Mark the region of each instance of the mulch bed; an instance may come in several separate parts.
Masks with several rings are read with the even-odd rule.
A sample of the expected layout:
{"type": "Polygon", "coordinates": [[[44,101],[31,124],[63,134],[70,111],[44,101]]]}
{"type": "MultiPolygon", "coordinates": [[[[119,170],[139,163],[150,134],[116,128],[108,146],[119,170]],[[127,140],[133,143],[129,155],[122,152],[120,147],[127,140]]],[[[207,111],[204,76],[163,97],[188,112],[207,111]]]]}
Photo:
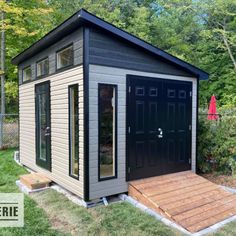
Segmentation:
{"type": "Polygon", "coordinates": [[[236,190],[236,178],[232,177],[234,176],[226,175],[221,175],[213,173],[209,174],[199,174],[203,177],[214,183],[219,185],[223,185],[231,188],[235,188],[236,190]]]}

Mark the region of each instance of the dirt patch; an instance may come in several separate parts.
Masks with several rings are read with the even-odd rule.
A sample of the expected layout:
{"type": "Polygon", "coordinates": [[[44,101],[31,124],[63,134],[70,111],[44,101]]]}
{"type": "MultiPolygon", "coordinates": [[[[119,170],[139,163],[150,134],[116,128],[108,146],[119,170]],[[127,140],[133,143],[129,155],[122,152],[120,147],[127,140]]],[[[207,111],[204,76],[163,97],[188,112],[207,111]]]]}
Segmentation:
{"type": "Polygon", "coordinates": [[[37,203],[39,207],[44,209],[48,217],[53,229],[55,229],[63,233],[69,234],[73,236],[80,235],[84,235],[87,230],[88,225],[89,225],[93,222],[92,217],[88,211],[84,207],[75,205],[61,194],[51,189],[49,189],[44,191],[32,194],[31,196],[37,203]]]}
{"type": "Polygon", "coordinates": [[[221,175],[213,173],[211,174],[201,174],[201,176],[216,184],[221,185],[223,185],[231,188],[235,188],[236,190],[236,178],[233,177],[228,175],[221,175]]]}

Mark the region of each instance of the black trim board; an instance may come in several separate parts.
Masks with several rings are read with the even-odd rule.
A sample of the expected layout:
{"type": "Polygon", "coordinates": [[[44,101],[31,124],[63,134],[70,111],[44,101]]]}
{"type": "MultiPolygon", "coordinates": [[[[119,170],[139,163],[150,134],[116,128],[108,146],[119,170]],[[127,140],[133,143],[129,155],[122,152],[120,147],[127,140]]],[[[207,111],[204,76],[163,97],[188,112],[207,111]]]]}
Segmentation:
{"type": "Polygon", "coordinates": [[[90,200],[89,191],[89,28],[85,27],[83,29],[83,71],[84,101],[84,198],[85,202],[90,200]]]}
{"type": "Polygon", "coordinates": [[[118,163],[117,158],[118,160],[117,151],[117,137],[118,139],[117,130],[117,125],[118,107],[118,88],[117,84],[102,83],[98,83],[98,180],[99,182],[108,180],[115,179],[117,178],[118,168],[118,163]],[[115,166],[115,172],[113,176],[105,177],[101,178],[100,173],[100,123],[100,107],[99,103],[100,95],[100,88],[102,85],[113,86],[111,87],[115,88],[115,141],[113,145],[115,145],[115,162],[114,160],[115,166]]]}
{"type": "Polygon", "coordinates": [[[97,27],[105,31],[113,34],[118,37],[127,41],[135,45],[139,48],[141,48],[157,56],[158,57],[170,62],[186,71],[187,71],[198,77],[200,79],[208,79],[209,75],[204,71],[176,57],[148,43],[125,31],[99,18],[83,9],[81,9],[60,25],[51,31],[38,41],[18,55],[12,59],[12,63],[17,65],[41,51],[58,41],[63,37],[71,33],[81,25],[88,27],[97,27]]]}

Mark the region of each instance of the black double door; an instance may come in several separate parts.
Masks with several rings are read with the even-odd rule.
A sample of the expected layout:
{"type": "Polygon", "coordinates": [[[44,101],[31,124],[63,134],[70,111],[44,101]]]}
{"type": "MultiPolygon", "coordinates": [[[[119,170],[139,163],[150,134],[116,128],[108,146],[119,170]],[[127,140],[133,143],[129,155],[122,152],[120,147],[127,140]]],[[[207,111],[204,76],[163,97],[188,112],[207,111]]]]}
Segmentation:
{"type": "Polygon", "coordinates": [[[127,78],[128,87],[127,92],[127,159],[128,157],[127,166],[128,180],[138,179],[170,173],[187,170],[191,169],[191,134],[192,100],[192,83],[173,80],[151,78],[129,75],[127,78]]]}

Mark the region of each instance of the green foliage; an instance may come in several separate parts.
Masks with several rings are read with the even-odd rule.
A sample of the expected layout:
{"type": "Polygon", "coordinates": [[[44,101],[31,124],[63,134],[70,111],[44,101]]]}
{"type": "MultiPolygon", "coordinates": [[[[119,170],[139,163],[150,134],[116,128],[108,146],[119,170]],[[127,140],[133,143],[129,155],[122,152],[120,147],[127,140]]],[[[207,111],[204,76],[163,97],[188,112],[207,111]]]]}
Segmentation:
{"type": "MultiPolygon", "coordinates": [[[[0,0],[0,8],[6,12],[5,28],[7,37],[6,40],[7,48],[6,71],[7,81],[17,82],[17,69],[10,63],[11,58],[18,54],[74,13],[81,8],[84,8],[96,15],[174,55],[205,70],[210,73],[210,80],[200,82],[200,106],[206,108],[210,97],[213,93],[217,96],[218,104],[224,107],[232,107],[236,105],[236,68],[233,62],[236,56],[236,0],[158,0],[101,0],[97,1],[91,0],[72,0],[68,1],[64,0],[12,0],[7,4],[5,0],[0,0]]],[[[17,111],[17,99],[11,89],[7,89],[7,112],[14,110],[17,111]]],[[[17,83],[13,83],[11,88],[16,91],[17,83]]]]}
{"type": "Polygon", "coordinates": [[[18,88],[17,77],[17,68],[11,64],[11,59],[41,37],[51,29],[52,25],[49,17],[52,10],[44,0],[29,0],[25,1],[21,0],[12,0],[7,3],[5,0],[0,0],[0,9],[5,11],[5,17],[4,26],[2,29],[2,24],[0,24],[0,32],[3,28],[6,33],[6,88],[6,113],[16,113],[18,110],[18,100],[16,94],[18,88]]]}
{"type": "Polygon", "coordinates": [[[229,161],[229,164],[231,168],[232,171],[232,175],[235,179],[236,177],[236,160],[233,158],[232,157],[229,161]]]}
{"type": "Polygon", "coordinates": [[[198,149],[198,165],[199,171],[205,173],[215,171],[222,172],[226,174],[230,173],[234,175],[236,170],[235,159],[236,161],[236,117],[231,114],[227,114],[227,110],[223,112],[221,112],[222,116],[220,121],[209,121],[206,116],[201,116],[199,120],[199,124],[198,149]]]}

